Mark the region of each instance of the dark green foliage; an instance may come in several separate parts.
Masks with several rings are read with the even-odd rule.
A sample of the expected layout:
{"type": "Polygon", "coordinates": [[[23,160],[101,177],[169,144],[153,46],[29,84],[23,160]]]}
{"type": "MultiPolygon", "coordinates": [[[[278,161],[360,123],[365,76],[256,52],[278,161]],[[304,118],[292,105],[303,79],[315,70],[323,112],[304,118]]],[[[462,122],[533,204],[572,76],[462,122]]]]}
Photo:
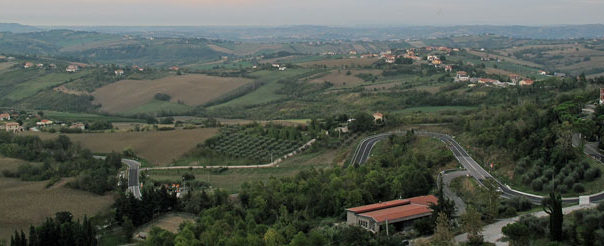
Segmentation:
{"type": "Polygon", "coordinates": [[[177,209],[178,201],[176,197],[176,193],[171,193],[163,186],[159,187],[161,188],[151,187],[142,190],[142,200],[137,199],[130,194],[121,194],[113,205],[116,209],[115,216],[115,220],[120,224],[121,224],[130,220],[134,226],[138,226],[148,222],[160,214],[177,209]]]}
{"type": "Polygon", "coordinates": [[[561,241],[563,236],[562,231],[563,218],[562,207],[562,202],[561,195],[551,192],[549,198],[543,200],[543,209],[550,217],[550,236],[553,241],[561,241]]]}
{"type": "Polygon", "coordinates": [[[95,130],[108,130],[113,128],[113,126],[111,122],[105,121],[94,121],[94,122],[86,124],[86,129],[94,131],[95,130]]]}
{"type": "Polygon", "coordinates": [[[28,240],[22,230],[20,234],[15,231],[15,235],[11,237],[11,245],[26,246],[58,246],[63,245],[86,246],[92,246],[97,245],[96,230],[89,219],[86,216],[81,223],[78,221],[73,222],[71,213],[67,212],[60,212],[56,214],[55,219],[49,218],[40,226],[37,227],[31,226],[28,240]]]}
{"type": "Polygon", "coordinates": [[[160,124],[173,124],[174,122],[174,118],[172,117],[165,117],[160,120],[160,124]]]}
{"type": "Polygon", "coordinates": [[[370,73],[360,73],[354,76],[360,78],[365,81],[368,82],[368,81],[375,82],[379,77],[370,73]]]}
{"type": "Polygon", "coordinates": [[[163,93],[156,93],[154,96],[154,97],[156,100],[165,101],[170,101],[171,97],[170,95],[163,93]]]}
{"type": "Polygon", "coordinates": [[[509,224],[502,228],[502,233],[510,239],[510,245],[513,246],[521,246],[528,245],[529,240],[530,232],[527,226],[521,223],[511,223],[513,224],[509,224]]]}
{"type": "Polygon", "coordinates": [[[355,114],[353,119],[354,119],[349,125],[349,129],[354,132],[363,132],[372,130],[376,128],[376,125],[374,119],[371,114],[365,113],[359,113],[355,114]]]}

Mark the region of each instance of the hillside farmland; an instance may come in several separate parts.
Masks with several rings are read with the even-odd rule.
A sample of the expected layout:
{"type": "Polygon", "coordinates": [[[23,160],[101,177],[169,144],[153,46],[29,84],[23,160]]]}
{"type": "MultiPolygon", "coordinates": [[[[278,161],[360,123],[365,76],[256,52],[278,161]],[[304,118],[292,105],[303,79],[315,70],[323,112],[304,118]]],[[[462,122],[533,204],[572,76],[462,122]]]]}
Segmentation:
{"type": "Polygon", "coordinates": [[[103,87],[96,90],[93,94],[95,98],[95,102],[102,105],[101,110],[111,113],[121,113],[138,108],[153,101],[154,95],[158,93],[163,93],[171,96],[171,102],[175,103],[180,100],[184,104],[192,106],[201,105],[252,81],[251,80],[242,78],[234,78],[216,77],[204,75],[185,75],[183,76],[172,76],[155,80],[124,80],[103,87]]]}
{"type": "MultiPolygon", "coordinates": [[[[95,152],[106,153],[114,151],[121,152],[127,148],[131,148],[139,156],[145,159],[155,166],[167,164],[173,160],[178,158],[186,152],[194,147],[198,144],[213,136],[217,133],[217,129],[211,128],[204,128],[202,129],[163,131],[137,132],[96,133],[84,134],[66,134],[72,141],[80,143],[84,147],[89,149],[95,152]]],[[[56,138],[57,134],[39,133],[31,133],[39,135],[42,139],[49,139],[56,138]]]]}

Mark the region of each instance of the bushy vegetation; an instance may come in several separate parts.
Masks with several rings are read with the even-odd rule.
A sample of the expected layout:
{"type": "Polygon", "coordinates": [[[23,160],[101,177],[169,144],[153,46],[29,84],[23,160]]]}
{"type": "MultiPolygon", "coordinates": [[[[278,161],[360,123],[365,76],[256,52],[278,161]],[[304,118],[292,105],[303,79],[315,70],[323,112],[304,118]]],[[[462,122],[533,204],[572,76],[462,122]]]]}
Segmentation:
{"type": "Polygon", "coordinates": [[[549,245],[550,240],[554,241],[552,238],[559,236],[559,245],[571,245],[594,246],[601,245],[604,240],[604,225],[600,222],[604,214],[604,205],[600,204],[597,208],[593,209],[576,211],[565,217],[561,232],[557,235],[552,235],[549,229],[550,225],[548,222],[549,218],[539,218],[532,216],[523,216],[518,222],[510,224],[503,228],[502,233],[508,237],[513,245],[549,245]]]}
{"type": "Polygon", "coordinates": [[[36,165],[26,164],[19,167],[18,171],[14,172],[4,170],[2,175],[10,177],[17,177],[23,180],[34,181],[47,180],[56,177],[77,177],[76,181],[70,183],[73,187],[93,192],[98,194],[102,194],[107,191],[115,189],[117,182],[117,170],[122,166],[121,162],[121,158],[119,154],[112,154],[103,160],[94,158],[90,151],[82,148],[78,145],[71,142],[69,138],[63,135],[54,140],[42,140],[36,136],[19,136],[4,132],[0,132],[0,153],[4,156],[21,159],[34,162],[42,162],[42,165],[36,165]]]}
{"type": "Polygon", "coordinates": [[[595,124],[590,120],[581,119],[581,109],[584,103],[582,97],[569,98],[560,96],[555,103],[527,103],[514,107],[504,107],[496,109],[484,109],[471,116],[457,122],[457,124],[468,137],[469,142],[473,145],[489,150],[497,149],[505,151],[516,164],[514,168],[514,180],[535,191],[552,191],[554,180],[558,191],[564,193],[571,192],[580,193],[584,191],[583,185],[577,183],[592,181],[601,175],[599,169],[591,166],[581,151],[573,147],[572,143],[573,133],[581,132],[590,137],[595,134],[591,125],[595,124]]]}

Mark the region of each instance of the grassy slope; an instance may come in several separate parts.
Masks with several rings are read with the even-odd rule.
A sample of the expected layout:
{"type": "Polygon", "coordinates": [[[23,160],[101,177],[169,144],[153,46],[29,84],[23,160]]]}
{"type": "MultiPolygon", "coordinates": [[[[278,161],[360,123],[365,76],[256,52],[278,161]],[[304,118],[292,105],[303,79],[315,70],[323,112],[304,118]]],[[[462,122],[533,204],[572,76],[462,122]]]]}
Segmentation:
{"type": "Polygon", "coordinates": [[[136,119],[128,118],[113,116],[109,116],[93,114],[83,113],[72,113],[66,112],[48,111],[44,111],[45,117],[53,120],[66,121],[96,121],[100,120],[112,122],[139,122],[142,120],[136,119]]]}
{"type": "Polygon", "coordinates": [[[192,109],[192,107],[184,104],[180,104],[171,102],[156,100],[154,99],[148,103],[129,110],[123,113],[129,115],[145,113],[166,112],[183,113],[188,111],[192,109]]]}
{"type": "Polygon", "coordinates": [[[76,73],[52,73],[45,75],[40,76],[30,80],[20,83],[14,87],[14,89],[11,93],[7,95],[7,98],[13,100],[18,100],[35,95],[38,92],[58,85],[66,82],[72,79],[76,79],[84,76],[88,74],[88,72],[80,72],[76,73]]]}
{"type": "Polygon", "coordinates": [[[303,170],[314,167],[316,168],[327,167],[331,165],[337,152],[333,150],[324,150],[318,152],[301,154],[283,162],[278,167],[270,168],[248,169],[231,169],[220,173],[216,173],[212,170],[196,169],[191,171],[187,170],[158,170],[149,172],[151,179],[164,182],[174,182],[179,181],[184,173],[193,173],[197,180],[205,181],[216,187],[225,189],[229,192],[237,192],[242,184],[246,182],[265,181],[272,177],[292,176],[303,170]]]}
{"type": "Polygon", "coordinates": [[[284,98],[284,95],[276,94],[276,91],[282,88],[282,84],[276,83],[281,79],[286,79],[309,71],[305,69],[289,69],[285,71],[259,71],[251,74],[253,76],[257,76],[259,81],[266,83],[263,86],[243,96],[222,104],[211,107],[209,108],[213,109],[228,106],[234,106],[232,107],[251,105],[266,103],[284,98]]]}

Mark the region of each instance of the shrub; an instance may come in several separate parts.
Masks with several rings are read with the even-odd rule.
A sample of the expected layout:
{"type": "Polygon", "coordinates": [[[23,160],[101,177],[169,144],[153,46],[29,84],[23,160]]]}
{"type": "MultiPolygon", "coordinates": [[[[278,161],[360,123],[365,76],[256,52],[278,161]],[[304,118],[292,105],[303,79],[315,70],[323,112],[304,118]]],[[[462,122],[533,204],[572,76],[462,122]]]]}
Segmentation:
{"type": "Polygon", "coordinates": [[[572,187],[575,182],[575,178],[572,176],[568,176],[565,178],[564,179],[563,183],[567,186],[572,187]]]}
{"type": "Polygon", "coordinates": [[[580,183],[577,183],[573,185],[573,190],[578,193],[584,192],[585,190],[584,186],[580,183]]]}
{"type": "Polygon", "coordinates": [[[157,94],[156,93],[154,97],[156,100],[165,101],[170,101],[171,97],[170,95],[163,93],[158,93],[157,94]]]}
{"type": "Polygon", "coordinates": [[[601,176],[601,170],[595,167],[591,167],[585,172],[584,176],[587,181],[592,181],[601,176]]]}
{"type": "Polygon", "coordinates": [[[508,208],[507,206],[501,215],[504,217],[513,217],[517,215],[517,212],[515,208],[513,207],[508,206],[508,208]]]}
{"type": "Polygon", "coordinates": [[[535,190],[537,191],[541,191],[543,188],[543,182],[541,178],[540,178],[533,180],[531,183],[531,187],[535,190]]]}

